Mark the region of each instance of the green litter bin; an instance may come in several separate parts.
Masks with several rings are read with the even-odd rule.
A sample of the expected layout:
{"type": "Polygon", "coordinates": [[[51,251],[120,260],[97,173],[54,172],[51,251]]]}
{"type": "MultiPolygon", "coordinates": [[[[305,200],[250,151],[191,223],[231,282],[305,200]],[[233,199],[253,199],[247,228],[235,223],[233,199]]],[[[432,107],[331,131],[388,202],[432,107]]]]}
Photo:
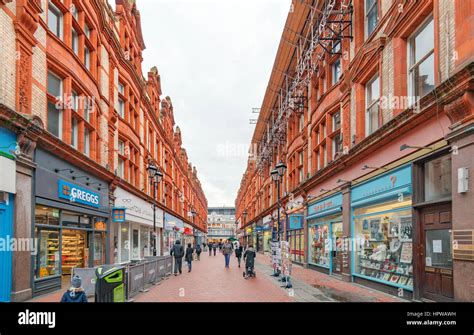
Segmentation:
{"type": "Polygon", "coordinates": [[[125,302],[125,268],[118,266],[108,266],[104,265],[97,268],[96,272],[95,301],[98,302],[125,302]]]}

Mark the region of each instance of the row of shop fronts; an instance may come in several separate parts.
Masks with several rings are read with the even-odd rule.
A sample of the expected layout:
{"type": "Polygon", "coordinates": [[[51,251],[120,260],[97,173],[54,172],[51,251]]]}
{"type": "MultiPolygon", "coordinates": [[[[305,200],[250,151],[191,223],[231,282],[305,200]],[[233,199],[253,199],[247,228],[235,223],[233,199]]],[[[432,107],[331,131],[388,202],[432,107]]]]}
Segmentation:
{"type": "MultiPolygon", "coordinates": [[[[453,245],[458,243],[453,237],[455,233],[452,222],[452,199],[457,190],[458,175],[453,175],[452,153],[445,148],[428,155],[418,157],[410,161],[402,161],[392,169],[382,169],[367,179],[352,184],[348,182],[327,196],[308,201],[306,206],[285,215],[285,228],[286,238],[290,245],[293,261],[315,270],[323,272],[341,280],[351,281],[409,299],[444,301],[452,301],[454,297],[454,276],[458,275],[461,283],[465,280],[463,272],[455,273],[453,269],[454,256],[453,245]]],[[[259,228],[259,222],[247,227],[244,232],[244,243],[253,243],[261,253],[270,251],[265,242],[267,230],[259,228]]]]}
{"type": "MultiPolygon", "coordinates": [[[[31,236],[33,247],[25,258],[32,266],[15,266],[25,254],[6,249],[0,252],[0,302],[21,301],[27,298],[60,288],[62,284],[68,282],[73,268],[84,268],[113,263],[126,263],[153,255],[154,225],[152,204],[119,187],[114,188],[112,201],[109,184],[54,155],[48,151],[37,148],[33,159],[35,164],[31,177],[31,201],[26,203],[23,189],[17,189],[17,185],[21,185],[15,177],[18,175],[15,156],[12,150],[0,150],[0,232],[0,239],[3,244],[14,236],[31,236]],[[20,215],[31,210],[31,225],[19,222],[20,215]],[[22,290],[16,293],[14,282],[23,282],[22,290]]],[[[156,244],[157,255],[168,255],[170,248],[177,239],[195,244],[195,239],[203,239],[203,233],[199,232],[176,217],[156,208],[156,244]]],[[[9,143],[16,143],[16,134],[0,128],[0,141],[2,149],[9,143]]]]}

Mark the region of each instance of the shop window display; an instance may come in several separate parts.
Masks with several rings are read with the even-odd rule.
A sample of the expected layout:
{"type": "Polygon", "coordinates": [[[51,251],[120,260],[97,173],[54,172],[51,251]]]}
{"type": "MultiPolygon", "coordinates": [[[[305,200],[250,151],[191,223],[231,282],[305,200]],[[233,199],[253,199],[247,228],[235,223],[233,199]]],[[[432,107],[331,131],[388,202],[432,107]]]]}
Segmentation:
{"type": "Polygon", "coordinates": [[[37,251],[38,255],[35,264],[35,278],[42,278],[61,274],[60,273],[60,259],[59,236],[59,230],[55,230],[40,228],[37,227],[35,237],[37,241],[37,251]]]}
{"type": "Polygon", "coordinates": [[[396,201],[354,210],[354,225],[356,250],[354,260],[354,273],[360,275],[405,288],[412,289],[413,285],[413,271],[412,260],[413,256],[412,233],[413,229],[411,211],[411,199],[405,199],[401,201],[396,201]]]}
{"type": "Polygon", "coordinates": [[[310,258],[309,262],[313,264],[326,267],[330,267],[330,249],[329,228],[329,224],[317,224],[309,227],[310,258]]]}

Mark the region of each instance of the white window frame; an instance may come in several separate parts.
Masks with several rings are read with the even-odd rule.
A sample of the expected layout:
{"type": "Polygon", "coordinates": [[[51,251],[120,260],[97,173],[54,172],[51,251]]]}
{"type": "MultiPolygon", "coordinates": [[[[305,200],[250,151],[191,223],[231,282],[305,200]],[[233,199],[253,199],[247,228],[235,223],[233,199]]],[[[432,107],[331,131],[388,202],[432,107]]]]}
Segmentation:
{"type": "MultiPolygon", "coordinates": [[[[58,137],[60,139],[62,139],[63,133],[63,110],[61,109],[56,110],[58,111],[58,137]]],[[[60,92],[59,99],[62,99],[63,95],[64,84],[63,79],[54,73],[50,71],[48,71],[48,74],[50,74],[60,80],[60,92]]],[[[46,126],[46,129],[48,129],[48,126],[46,126]]],[[[59,98],[57,97],[56,97],[57,99],[59,98]]],[[[48,122],[49,124],[49,119],[48,122]]]]}
{"type": "Polygon", "coordinates": [[[363,0],[364,2],[364,14],[365,38],[367,39],[375,30],[379,22],[379,15],[378,4],[378,0],[375,0],[374,3],[371,8],[367,8],[367,0],[363,0]],[[368,18],[369,14],[369,11],[373,10],[375,8],[377,16],[377,21],[375,27],[374,25],[374,30],[369,33],[369,26],[368,22],[369,22],[368,18]]]}
{"type": "MultiPolygon", "coordinates": [[[[423,97],[419,96],[416,96],[415,86],[415,81],[414,70],[418,67],[434,53],[434,40],[435,36],[433,36],[433,49],[426,54],[419,60],[415,63],[413,63],[415,58],[416,46],[414,42],[417,36],[429,25],[431,21],[434,21],[434,18],[431,14],[415,31],[408,39],[407,48],[407,54],[408,60],[407,64],[408,82],[409,101],[411,105],[416,103],[423,97]]],[[[433,68],[433,78],[435,75],[435,68],[433,68]]],[[[435,32],[435,26],[434,29],[435,32]]]]}
{"type": "Polygon", "coordinates": [[[77,119],[78,118],[72,117],[71,124],[71,133],[72,135],[71,142],[73,142],[72,139],[74,139],[75,144],[71,143],[71,146],[77,150],[78,148],[78,143],[79,139],[78,134],[79,123],[77,119]],[[74,120],[75,122],[75,128],[74,125],[74,120]]]}
{"type": "Polygon", "coordinates": [[[120,118],[124,119],[125,117],[125,103],[123,99],[119,97],[118,100],[118,106],[119,108],[118,113],[120,117],[120,118]]]}
{"type": "Polygon", "coordinates": [[[86,68],[90,71],[91,69],[91,53],[89,48],[87,47],[89,46],[84,46],[84,64],[86,68]]]}
{"type": "Polygon", "coordinates": [[[332,85],[336,85],[339,81],[342,73],[342,70],[341,66],[342,66],[341,62],[341,58],[339,58],[331,65],[332,73],[332,85]],[[339,67],[339,71],[337,71],[337,69],[336,64],[338,63],[339,64],[338,69],[339,67]]]}
{"type": "Polygon", "coordinates": [[[87,155],[85,156],[90,157],[90,137],[91,133],[88,127],[84,127],[84,155],[87,155]]]}
{"type": "Polygon", "coordinates": [[[53,34],[59,38],[59,39],[63,40],[64,28],[64,15],[60,9],[50,1],[49,0],[48,7],[48,29],[53,32],[53,34]],[[58,18],[58,23],[59,37],[56,31],[52,31],[49,25],[49,13],[50,9],[58,18]]]}
{"type": "Polygon", "coordinates": [[[365,131],[367,137],[378,129],[380,128],[380,101],[380,77],[378,73],[366,83],[365,88],[365,95],[366,99],[365,108],[365,121],[366,127],[365,131]],[[379,104],[379,108],[377,114],[377,122],[378,120],[377,128],[373,131],[371,125],[370,111],[375,104],[379,104]],[[378,79],[379,85],[379,96],[377,100],[372,100],[372,86],[378,79]],[[370,88],[370,98],[369,95],[369,86],[370,88]]]}
{"type": "Polygon", "coordinates": [[[341,128],[341,113],[342,112],[339,111],[335,112],[332,116],[332,130],[333,132],[341,128]],[[340,124],[339,128],[336,128],[335,125],[336,125],[335,118],[336,120],[335,116],[338,115],[339,115],[339,126],[340,124]]]}

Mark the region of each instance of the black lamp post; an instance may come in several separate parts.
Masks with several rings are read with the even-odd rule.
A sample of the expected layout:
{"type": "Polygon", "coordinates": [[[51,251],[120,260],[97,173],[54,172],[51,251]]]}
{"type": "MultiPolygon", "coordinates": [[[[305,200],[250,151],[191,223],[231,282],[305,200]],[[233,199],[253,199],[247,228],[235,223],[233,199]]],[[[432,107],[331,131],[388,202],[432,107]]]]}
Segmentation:
{"type": "Polygon", "coordinates": [[[192,217],[193,228],[194,242],[194,247],[198,246],[197,245],[197,238],[196,233],[197,235],[197,229],[194,227],[195,223],[195,217],[197,214],[195,210],[193,208],[190,213],[192,217]]]}
{"type": "Polygon", "coordinates": [[[152,185],[153,189],[153,229],[154,233],[153,242],[153,256],[157,255],[156,245],[157,245],[156,241],[157,237],[156,228],[156,192],[158,184],[162,181],[163,177],[163,173],[160,170],[154,163],[150,163],[148,167],[147,166],[147,171],[149,176],[150,184],[152,185]]]}
{"type": "Polygon", "coordinates": [[[246,248],[248,245],[248,235],[247,237],[245,233],[245,229],[246,219],[248,214],[247,210],[244,210],[242,214],[243,218],[243,224],[242,226],[244,230],[244,235],[247,241],[246,242],[246,248]]]}
{"type": "Polygon", "coordinates": [[[275,226],[276,225],[273,226],[272,233],[272,238],[273,242],[275,242],[279,241],[280,237],[280,183],[286,171],[287,167],[284,163],[280,161],[276,166],[274,170],[271,172],[271,176],[273,180],[277,183],[277,204],[278,208],[277,217],[278,231],[275,226]]]}

